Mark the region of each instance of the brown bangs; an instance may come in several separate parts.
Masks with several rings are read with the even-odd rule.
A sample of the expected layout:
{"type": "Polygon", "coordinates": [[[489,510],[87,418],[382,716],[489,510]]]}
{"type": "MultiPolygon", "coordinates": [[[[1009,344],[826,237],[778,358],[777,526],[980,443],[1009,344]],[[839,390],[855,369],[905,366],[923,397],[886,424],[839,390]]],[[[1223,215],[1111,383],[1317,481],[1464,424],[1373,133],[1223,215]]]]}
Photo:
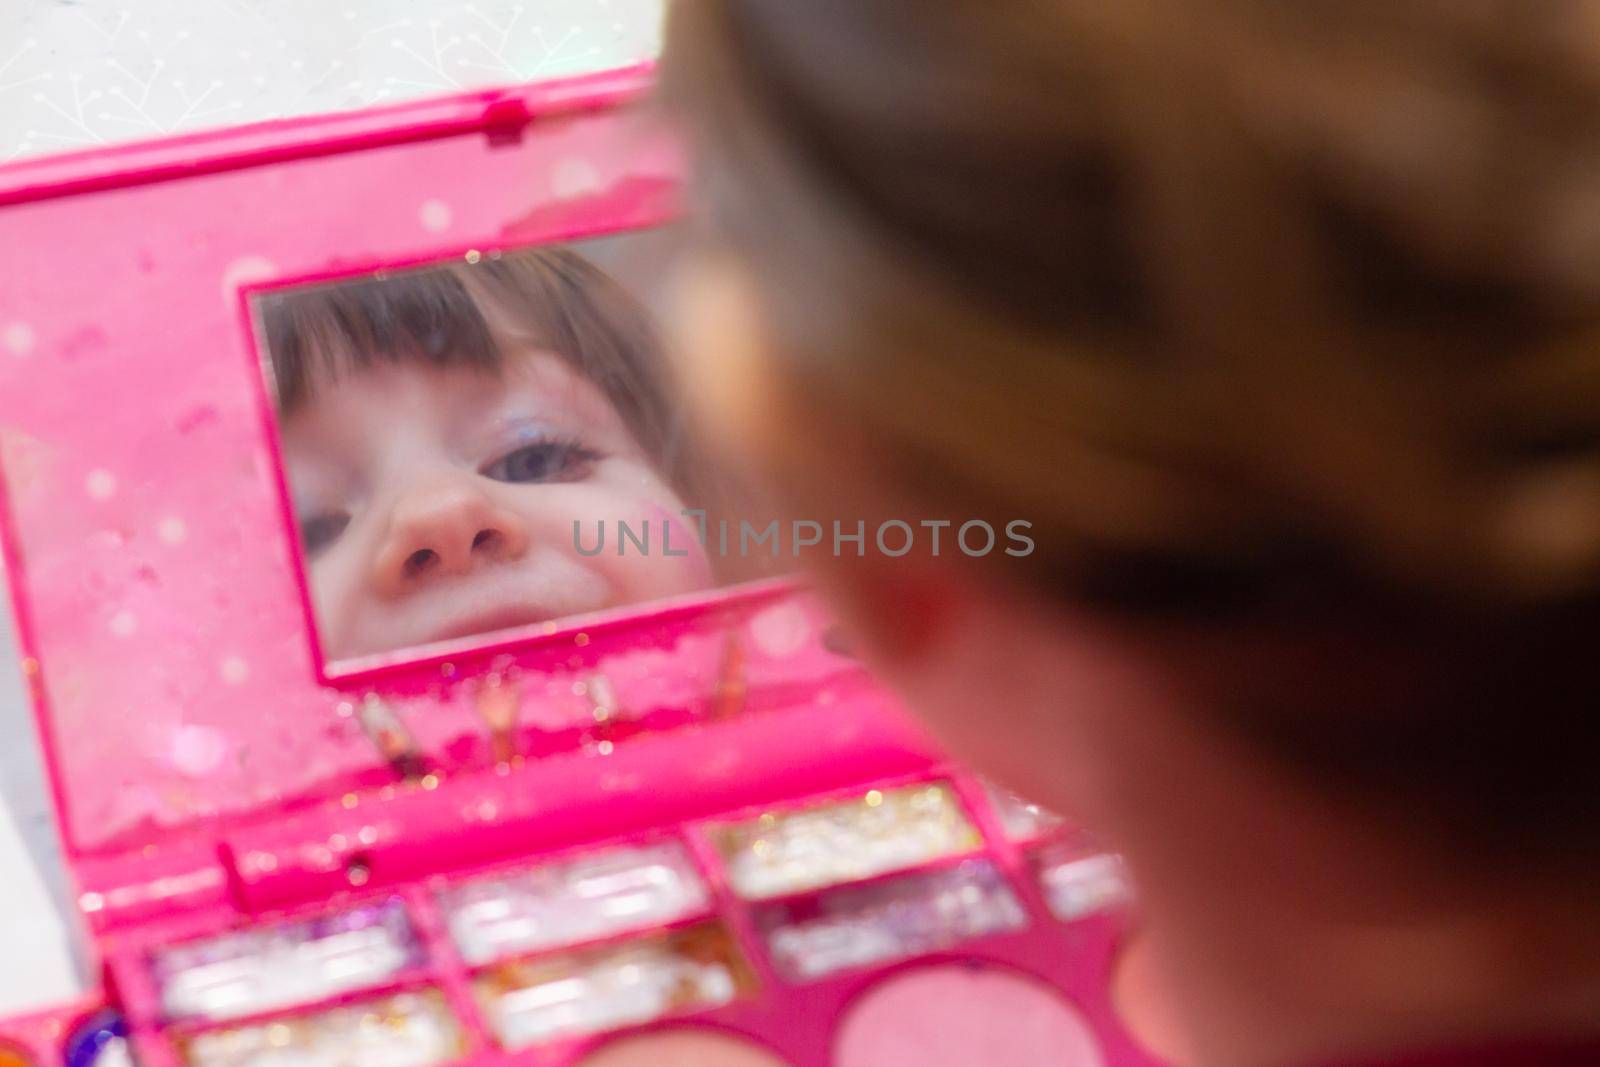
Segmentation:
{"type": "Polygon", "coordinates": [[[497,371],[503,358],[486,318],[460,277],[449,268],[433,268],[268,294],[259,301],[258,312],[270,355],[271,377],[279,410],[289,412],[315,392],[316,386],[374,366],[418,362],[433,366],[461,365],[497,371]]]}

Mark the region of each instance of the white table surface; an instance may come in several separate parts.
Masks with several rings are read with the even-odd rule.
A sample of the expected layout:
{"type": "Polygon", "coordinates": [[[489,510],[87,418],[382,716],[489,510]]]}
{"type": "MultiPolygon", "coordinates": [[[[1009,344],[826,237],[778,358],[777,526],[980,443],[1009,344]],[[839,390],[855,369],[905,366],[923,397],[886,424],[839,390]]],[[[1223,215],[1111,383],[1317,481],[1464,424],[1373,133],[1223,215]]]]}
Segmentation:
{"type": "Polygon", "coordinates": [[[68,892],[30,714],[24,698],[8,616],[0,624],[0,960],[25,962],[25,966],[0,967],[0,1015],[67,999],[83,988],[69,920],[68,892]]]}
{"type": "MultiPolygon", "coordinates": [[[[655,54],[663,0],[19,0],[0,0],[0,165],[17,158],[289,115],[337,111],[402,99],[623,65],[655,54]]],[[[93,966],[73,949],[79,943],[31,721],[23,695],[8,613],[0,608],[0,964],[0,1017],[64,1000],[84,988],[93,966]]]]}

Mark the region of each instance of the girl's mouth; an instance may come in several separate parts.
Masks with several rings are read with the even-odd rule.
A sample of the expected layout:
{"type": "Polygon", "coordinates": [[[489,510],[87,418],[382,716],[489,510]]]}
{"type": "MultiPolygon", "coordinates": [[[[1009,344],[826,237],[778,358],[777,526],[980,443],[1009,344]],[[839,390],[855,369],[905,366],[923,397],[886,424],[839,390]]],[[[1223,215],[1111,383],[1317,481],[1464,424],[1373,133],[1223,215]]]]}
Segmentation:
{"type": "Polygon", "coordinates": [[[610,583],[593,572],[561,570],[551,574],[542,568],[530,572],[514,568],[483,573],[454,586],[438,588],[414,602],[390,605],[395,617],[385,651],[463,639],[531,626],[610,607],[616,599],[610,583]]]}
{"type": "Polygon", "coordinates": [[[535,605],[525,604],[509,606],[451,620],[436,628],[419,644],[454,640],[476,635],[517,628],[547,621],[557,616],[535,605]]]}

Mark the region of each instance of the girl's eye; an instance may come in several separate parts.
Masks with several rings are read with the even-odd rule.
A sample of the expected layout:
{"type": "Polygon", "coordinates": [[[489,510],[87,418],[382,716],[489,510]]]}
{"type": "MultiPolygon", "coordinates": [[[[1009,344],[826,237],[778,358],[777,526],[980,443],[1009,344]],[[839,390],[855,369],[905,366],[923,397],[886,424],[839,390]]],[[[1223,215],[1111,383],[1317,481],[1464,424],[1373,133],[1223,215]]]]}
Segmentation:
{"type": "Polygon", "coordinates": [[[577,480],[585,474],[589,465],[599,458],[598,454],[576,442],[551,440],[528,444],[512,451],[486,465],[480,472],[485,476],[501,482],[516,483],[532,483],[577,480]]]}
{"type": "Polygon", "coordinates": [[[343,513],[324,513],[302,519],[300,525],[303,544],[308,555],[314,554],[333,543],[349,524],[350,516],[343,513]]]}

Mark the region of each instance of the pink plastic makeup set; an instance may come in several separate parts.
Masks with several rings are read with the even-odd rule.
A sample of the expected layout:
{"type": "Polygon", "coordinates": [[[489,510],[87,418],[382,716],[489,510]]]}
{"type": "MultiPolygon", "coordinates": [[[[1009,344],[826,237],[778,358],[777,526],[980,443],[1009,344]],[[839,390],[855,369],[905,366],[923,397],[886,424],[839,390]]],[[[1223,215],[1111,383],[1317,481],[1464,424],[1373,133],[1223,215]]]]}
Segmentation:
{"type": "MultiPolygon", "coordinates": [[[[434,1063],[758,1067],[1152,1064],[1120,1029],[1108,990],[1127,899],[1119,864],[1058,819],[983,783],[945,757],[847,654],[807,591],[786,578],[682,589],[638,603],[567,598],[580,611],[538,620],[480,611],[492,633],[330,656],[338,613],[321,578],[391,529],[339,496],[309,523],[270,313],[293,325],[317,312],[393,349],[457,326],[414,309],[536,305],[492,293],[557,272],[571,288],[588,268],[528,250],[571,247],[627,282],[617,242],[660,232],[679,212],[682,160],[642,100],[651,74],[637,69],[334,117],[289,121],[0,168],[0,433],[6,558],[22,653],[79,908],[104,984],[94,1001],[0,1023],[0,1064],[425,1067],[434,1063]],[[327,306],[278,298],[334,292],[327,306]]],[[[467,521],[461,566],[534,567],[540,502],[601,484],[619,454],[523,431],[511,446],[491,441],[472,469],[487,503],[467,521]]],[[[452,566],[450,523],[433,522],[396,556],[395,582],[422,582],[452,566]]],[[[549,556],[578,590],[619,587],[632,577],[549,556]]],[[[372,627],[411,609],[389,599],[372,627]]]]}

